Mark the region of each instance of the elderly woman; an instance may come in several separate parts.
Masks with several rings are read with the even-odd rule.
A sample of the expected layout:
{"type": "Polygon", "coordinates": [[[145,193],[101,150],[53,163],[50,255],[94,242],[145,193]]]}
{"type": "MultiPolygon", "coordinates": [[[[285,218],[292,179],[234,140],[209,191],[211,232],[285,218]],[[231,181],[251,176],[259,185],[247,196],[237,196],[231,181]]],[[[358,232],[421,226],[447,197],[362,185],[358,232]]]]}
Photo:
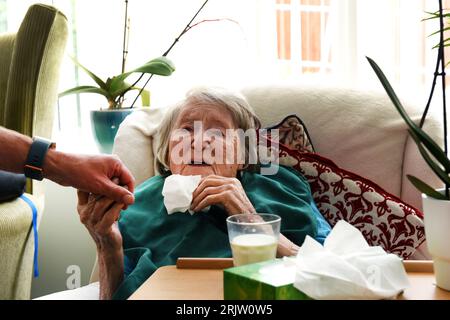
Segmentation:
{"type": "Polygon", "coordinates": [[[307,235],[322,242],[331,229],[315,205],[307,182],[296,170],[280,166],[275,175],[262,175],[236,159],[237,151],[246,143],[237,135],[226,134],[236,129],[258,129],[260,122],[247,102],[241,96],[217,89],[199,89],[190,92],[185,99],[168,112],[160,127],[160,139],[157,157],[160,175],[150,178],[136,189],[134,205],[121,212],[122,205],[111,200],[79,191],[79,202],[78,209],[81,221],[87,228],[97,246],[100,280],[100,299],[126,299],[160,266],[175,264],[178,257],[232,257],[227,232],[226,217],[239,214],[273,213],[282,217],[281,234],[277,250],[278,257],[295,255],[307,235]],[[162,191],[165,179],[171,174],[190,175],[201,175],[201,181],[193,193],[191,208],[196,214],[179,213],[168,215],[163,200],[162,191]],[[224,147],[214,152],[203,152],[214,144],[224,147]],[[202,131],[194,130],[199,123],[202,131]]]}

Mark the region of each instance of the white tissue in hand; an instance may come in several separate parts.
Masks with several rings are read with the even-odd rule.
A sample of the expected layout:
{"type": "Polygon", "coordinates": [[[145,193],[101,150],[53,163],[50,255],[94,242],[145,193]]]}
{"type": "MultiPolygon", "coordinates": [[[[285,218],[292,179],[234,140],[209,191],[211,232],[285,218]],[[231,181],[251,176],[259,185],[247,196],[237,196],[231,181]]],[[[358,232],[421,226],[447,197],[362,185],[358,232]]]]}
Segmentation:
{"type": "Polygon", "coordinates": [[[162,192],[164,199],[164,204],[169,215],[175,212],[182,212],[189,211],[192,215],[194,212],[190,208],[192,200],[192,195],[195,190],[199,184],[201,179],[201,175],[186,175],[172,174],[166,178],[164,184],[162,192]]]}
{"type": "Polygon", "coordinates": [[[396,296],[410,285],[401,259],[393,254],[388,254],[380,247],[370,247],[359,230],[342,220],[335,225],[325,242],[323,246],[313,239],[307,236],[297,256],[297,271],[294,286],[312,298],[317,299],[388,299],[396,296]]]}
{"type": "Polygon", "coordinates": [[[165,180],[162,192],[162,194],[164,197],[164,204],[169,215],[175,212],[183,212],[188,211],[192,214],[194,213],[189,209],[192,201],[192,195],[194,191],[197,187],[201,179],[201,175],[187,176],[176,174],[168,176],[165,180]]]}

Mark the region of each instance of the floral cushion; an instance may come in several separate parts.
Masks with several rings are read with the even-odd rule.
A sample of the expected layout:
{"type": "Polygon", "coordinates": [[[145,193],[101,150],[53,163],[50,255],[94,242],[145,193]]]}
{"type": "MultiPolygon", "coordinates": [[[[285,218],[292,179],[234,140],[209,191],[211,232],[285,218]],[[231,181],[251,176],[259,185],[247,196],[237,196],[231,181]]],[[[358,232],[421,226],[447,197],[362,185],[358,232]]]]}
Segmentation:
{"type": "MultiPolygon", "coordinates": [[[[270,140],[270,135],[268,134],[269,141],[264,143],[268,145],[267,153],[271,154],[279,148],[279,164],[292,167],[302,173],[309,183],[316,203],[320,211],[332,227],[340,220],[345,220],[360,230],[370,245],[374,246],[379,245],[387,252],[395,254],[402,258],[406,259],[412,255],[415,251],[425,240],[423,217],[422,212],[404,202],[397,197],[389,193],[373,182],[358,175],[340,168],[330,160],[312,152],[302,152],[297,148],[293,148],[282,143],[277,144],[270,140]]],[[[260,135],[260,144],[266,137],[260,135]]]]}
{"type": "Polygon", "coordinates": [[[279,142],[289,149],[293,150],[297,150],[301,152],[315,152],[311,139],[304,123],[298,116],[294,115],[290,115],[285,117],[281,122],[275,125],[268,128],[267,134],[270,139],[270,130],[275,129],[279,129],[279,142]]]}

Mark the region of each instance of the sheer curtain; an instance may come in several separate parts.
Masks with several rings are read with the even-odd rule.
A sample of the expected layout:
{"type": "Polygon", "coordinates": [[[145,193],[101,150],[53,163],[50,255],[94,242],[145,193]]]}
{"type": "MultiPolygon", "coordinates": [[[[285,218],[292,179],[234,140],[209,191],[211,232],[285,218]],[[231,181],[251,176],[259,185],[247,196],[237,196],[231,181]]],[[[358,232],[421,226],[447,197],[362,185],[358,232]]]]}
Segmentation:
{"type": "MultiPolygon", "coordinates": [[[[356,58],[354,83],[364,87],[383,90],[378,80],[365,60],[365,55],[373,58],[383,70],[399,96],[401,100],[416,104],[424,109],[427,101],[431,86],[438,50],[431,48],[439,42],[439,35],[429,36],[439,29],[438,19],[423,21],[421,20],[430,16],[426,12],[434,12],[439,9],[438,1],[420,0],[368,0],[356,2],[356,58]]],[[[430,112],[440,114],[442,109],[441,84],[438,83],[431,106],[430,112]]],[[[444,1],[444,8],[448,8],[450,1],[444,1]]],[[[449,61],[448,49],[446,49],[446,61],[449,61]]],[[[447,89],[449,82],[447,77],[447,89]]]]}
{"type": "Polygon", "coordinates": [[[427,93],[427,85],[434,73],[434,63],[438,50],[431,50],[432,46],[438,42],[437,38],[426,38],[431,32],[439,29],[436,21],[420,22],[427,16],[424,10],[437,11],[437,1],[407,0],[371,0],[363,2],[359,1],[356,6],[357,17],[356,22],[356,53],[357,61],[356,66],[355,81],[364,85],[374,87],[378,84],[378,80],[373,76],[373,72],[365,60],[365,55],[373,58],[383,69],[398,91],[410,95],[422,95],[427,93]]]}
{"type": "MultiPolygon", "coordinates": [[[[289,18],[292,31],[291,36],[287,45],[278,39],[279,45],[288,47],[292,53],[288,60],[293,66],[300,53],[294,54],[294,48],[302,44],[314,29],[313,23],[319,23],[312,20],[305,22],[311,26],[306,32],[296,33],[294,28],[298,28],[293,21],[298,20],[296,9],[302,11],[302,19],[305,12],[319,11],[321,6],[327,7],[328,17],[322,24],[321,50],[325,55],[330,51],[331,56],[330,60],[322,59],[325,63],[329,62],[331,72],[323,72],[323,68],[315,73],[321,73],[321,79],[352,85],[374,87],[378,84],[365,58],[367,56],[372,57],[381,65],[393,83],[406,92],[412,88],[421,88],[432,75],[434,62],[437,51],[430,48],[439,41],[436,36],[428,38],[427,36],[438,29],[437,21],[420,22],[423,18],[427,17],[425,11],[436,11],[438,2],[434,1],[414,0],[367,0],[363,1],[349,0],[277,0],[279,7],[292,12],[289,18]]],[[[292,78],[306,76],[300,71],[291,73],[292,78]]],[[[278,31],[278,37],[284,38],[288,27],[283,28],[282,32],[278,31]]],[[[301,21],[302,27],[306,23],[301,21]]]]}

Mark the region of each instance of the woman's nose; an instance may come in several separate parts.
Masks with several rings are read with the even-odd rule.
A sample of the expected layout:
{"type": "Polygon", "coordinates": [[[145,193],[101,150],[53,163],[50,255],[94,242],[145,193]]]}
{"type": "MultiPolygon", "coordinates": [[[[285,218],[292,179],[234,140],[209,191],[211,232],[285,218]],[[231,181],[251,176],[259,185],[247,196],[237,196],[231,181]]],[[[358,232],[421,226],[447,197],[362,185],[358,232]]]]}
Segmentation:
{"type": "Polygon", "coordinates": [[[209,136],[200,132],[201,133],[196,133],[193,137],[191,145],[191,148],[196,149],[198,149],[197,148],[202,150],[205,148],[210,146],[212,138],[209,136]]]}
{"type": "Polygon", "coordinates": [[[193,136],[191,147],[194,159],[194,162],[200,162],[204,161],[203,156],[204,150],[205,150],[210,147],[210,145],[211,141],[209,137],[200,133],[193,136]]]}

